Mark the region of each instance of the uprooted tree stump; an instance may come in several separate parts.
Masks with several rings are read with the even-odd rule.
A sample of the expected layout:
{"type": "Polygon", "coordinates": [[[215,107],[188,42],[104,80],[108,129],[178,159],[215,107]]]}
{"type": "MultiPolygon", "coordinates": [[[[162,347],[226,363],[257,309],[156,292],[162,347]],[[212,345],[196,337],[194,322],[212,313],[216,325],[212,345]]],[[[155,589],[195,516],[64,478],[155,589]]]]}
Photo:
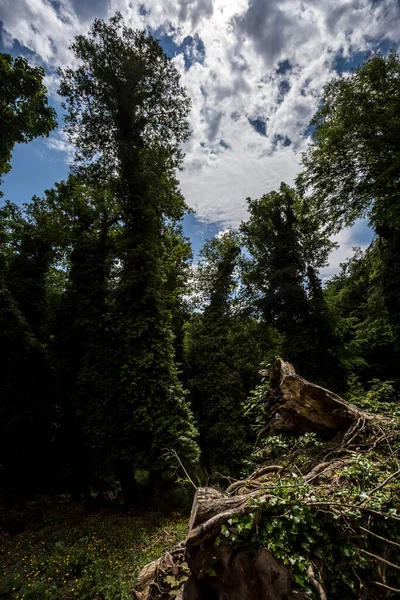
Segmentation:
{"type": "Polygon", "coordinates": [[[292,600],[339,598],[377,598],[400,597],[400,518],[396,512],[399,502],[400,463],[398,459],[400,444],[400,428],[398,420],[389,416],[369,414],[346,402],[337,395],[298,376],[290,364],[277,359],[268,370],[261,371],[271,390],[264,435],[315,433],[319,435],[318,451],[299,453],[260,467],[245,480],[233,482],[225,491],[208,488],[197,488],[190,518],[188,536],[182,544],[143,569],[138,578],[135,597],[141,600],[292,600]]]}
{"type": "Polygon", "coordinates": [[[272,389],[276,390],[277,401],[271,405],[269,410],[271,418],[265,432],[270,434],[289,433],[298,433],[314,432],[324,438],[328,438],[346,430],[361,418],[368,419],[377,417],[368,415],[353,405],[346,402],[338,395],[322,387],[309,382],[296,374],[292,365],[279,359],[274,362],[268,369],[259,372],[270,381],[272,389]]]}

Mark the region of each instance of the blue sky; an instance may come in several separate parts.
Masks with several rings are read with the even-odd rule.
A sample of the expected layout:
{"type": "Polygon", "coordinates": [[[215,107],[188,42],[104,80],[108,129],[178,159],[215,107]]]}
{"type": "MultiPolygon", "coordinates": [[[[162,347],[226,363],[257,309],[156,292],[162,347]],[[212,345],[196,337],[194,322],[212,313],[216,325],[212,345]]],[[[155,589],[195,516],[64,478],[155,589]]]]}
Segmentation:
{"type": "MultiPolygon", "coordinates": [[[[28,144],[17,144],[14,150],[12,160],[12,171],[4,177],[4,182],[1,188],[4,194],[3,200],[10,200],[19,205],[30,201],[33,195],[42,195],[45,190],[53,187],[55,182],[65,179],[68,175],[68,161],[71,157],[67,153],[55,150],[54,147],[49,146],[47,139],[36,139],[28,144]]],[[[185,233],[191,240],[194,254],[196,257],[206,238],[213,237],[221,228],[221,224],[198,219],[195,214],[190,213],[185,216],[183,223],[185,233]]],[[[172,35],[165,35],[162,30],[149,30],[158,38],[167,54],[172,58],[178,54],[184,52],[187,70],[193,62],[191,49],[194,45],[197,52],[202,52],[201,40],[189,36],[179,45],[175,44],[172,35]]],[[[0,39],[0,51],[9,53],[13,56],[23,55],[27,58],[36,61],[33,53],[16,41],[10,46],[5,46],[1,37],[0,39]]],[[[60,103],[53,94],[49,99],[51,104],[58,112],[59,127],[62,127],[62,109],[60,103]]],[[[202,60],[197,56],[195,60],[202,60]]]]}
{"type": "MultiPolygon", "coordinates": [[[[62,117],[57,96],[56,67],[68,65],[72,59],[67,46],[75,35],[87,32],[94,17],[107,17],[119,9],[130,26],[147,28],[157,36],[177,67],[192,99],[191,126],[193,134],[185,148],[186,156],[183,171],[178,174],[187,203],[197,212],[184,218],[185,229],[197,253],[204,239],[229,226],[236,227],[246,216],[246,196],[257,197],[279,186],[281,181],[291,184],[299,171],[301,154],[308,142],[308,123],[317,106],[322,87],[335,75],[347,72],[362,62],[369,52],[398,48],[400,40],[400,8],[397,0],[335,0],[268,0],[146,0],[136,3],[125,0],[12,0],[6,0],[0,7],[0,48],[14,55],[23,54],[33,62],[44,66],[51,101],[62,117]]],[[[67,175],[71,149],[59,129],[48,138],[15,148],[12,164],[14,170],[4,178],[3,190],[6,198],[17,203],[26,202],[67,175]]],[[[340,249],[334,252],[323,277],[332,275],[354,246],[368,244],[372,236],[365,222],[357,222],[354,227],[339,234],[340,249]]]]}

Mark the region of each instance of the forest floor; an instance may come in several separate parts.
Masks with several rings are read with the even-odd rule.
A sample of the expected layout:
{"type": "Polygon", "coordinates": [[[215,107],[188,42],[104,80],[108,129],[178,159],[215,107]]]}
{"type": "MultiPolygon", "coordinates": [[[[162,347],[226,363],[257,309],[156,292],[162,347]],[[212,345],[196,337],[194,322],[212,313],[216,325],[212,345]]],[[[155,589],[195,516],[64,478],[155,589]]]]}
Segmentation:
{"type": "Polygon", "coordinates": [[[49,503],[44,500],[31,503],[23,514],[16,512],[7,515],[8,532],[0,533],[0,599],[7,600],[126,600],[132,597],[133,586],[139,570],[147,563],[157,558],[186,536],[188,517],[176,512],[167,516],[160,513],[144,513],[107,509],[92,511],[85,510],[81,505],[62,501],[49,503]]]}

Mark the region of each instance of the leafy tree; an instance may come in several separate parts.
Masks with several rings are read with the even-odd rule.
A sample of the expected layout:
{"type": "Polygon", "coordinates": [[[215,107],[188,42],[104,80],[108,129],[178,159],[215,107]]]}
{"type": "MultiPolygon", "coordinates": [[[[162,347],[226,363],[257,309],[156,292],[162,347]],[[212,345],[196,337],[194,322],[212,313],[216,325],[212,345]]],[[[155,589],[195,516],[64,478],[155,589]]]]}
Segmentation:
{"type": "Polygon", "coordinates": [[[10,171],[11,167],[10,162],[13,149],[16,143],[27,143],[36,137],[47,136],[57,125],[55,110],[47,105],[47,90],[43,84],[44,70],[40,67],[32,67],[22,56],[15,59],[9,54],[0,53],[0,79],[2,83],[0,94],[0,118],[1,122],[0,141],[0,177],[10,171]]]}
{"type": "Polygon", "coordinates": [[[52,214],[44,200],[34,197],[31,203],[24,206],[24,211],[14,210],[13,233],[13,254],[8,265],[6,278],[7,286],[33,333],[39,339],[45,342],[45,331],[48,319],[47,294],[47,278],[51,267],[56,259],[56,248],[57,234],[52,218],[52,214]]]}
{"type": "Polygon", "coordinates": [[[382,269],[381,244],[376,239],[364,253],[359,248],[353,257],[341,265],[341,271],[327,283],[325,294],[326,300],[334,317],[340,336],[343,341],[343,360],[347,366],[348,375],[352,378],[356,378],[365,386],[373,379],[389,380],[397,377],[399,355],[395,348],[395,335],[391,324],[382,289],[382,269]]]}
{"type": "Polygon", "coordinates": [[[184,236],[182,226],[176,223],[169,222],[165,224],[163,236],[164,254],[164,266],[168,307],[171,312],[172,319],[171,324],[174,337],[174,345],[177,363],[180,365],[184,362],[184,326],[190,315],[190,304],[188,296],[191,292],[189,284],[191,272],[192,251],[191,247],[190,240],[184,236]]]}
{"type": "Polygon", "coordinates": [[[302,199],[287,185],[281,184],[280,190],[271,192],[256,200],[248,199],[249,219],[240,226],[246,248],[250,255],[244,270],[244,280],[256,314],[261,315],[267,324],[275,328],[283,337],[281,352],[285,358],[294,364],[299,373],[326,383],[330,377],[331,364],[327,356],[332,353],[327,346],[334,343],[329,331],[329,318],[325,307],[317,274],[319,268],[324,265],[332,245],[328,238],[320,232],[317,221],[310,214],[304,215],[302,199]]]}
{"type": "Polygon", "coordinates": [[[348,363],[342,332],[338,322],[340,318],[327,299],[322,283],[315,268],[308,264],[306,284],[309,304],[312,345],[312,349],[316,354],[316,371],[314,380],[320,382],[324,385],[339,392],[343,392],[347,387],[348,380],[353,365],[348,363]]]}
{"type": "Polygon", "coordinates": [[[393,50],[388,56],[376,55],[372,57],[349,76],[334,79],[325,87],[321,105],[312,121],[314,127],[313,140],[303,158],[304,171],[298,178],[300,189],[309,191],[310,203],[320,215],[321,220],[334,229],[354,224],[355,219],[367,216],[371,225],[382,241],[383,280],[382,289],[397,339],[400,345],[400,304],[399,300],[400,278],[400,212],[398,200],[400,185],[400,56],[393,50]]]}
{"type": "MultiPolygon", "coordinates": [[[[0,224],[0,350],[3,357],[3,370],[0,387],[0,420],[1,424],[0,440],[0,481],[2,486],[10,491],[32,491],[45,488],[51,468],[50,460],[54,418],[51,390],[54,380],[47,349],[36,336],[43,321],[43,283],[48,265],[50,249],[46,241],[39,239],[33,232],[36,215],[29,209],[22,211],[10,203],[1,208],[0,224]]],[[[56,127],[55,110],[47,105],[46,89],[43,84],[44,71],[40,68],[30,66],[24,58],[13,59],[10,55],[1,53],[0,58],[0,76],[2,84],[0,92],[0,178],[11,170],[10,161],[15,143],[25,143],[39,136],[46,136],[56,127]]]]}
{"type": "Polygon", "coordinates": [[[179,222],[186,209],[173,172],[183,157],[179,146],[189,135],[187,117],[190,102],[179,82],[179,75],[155,39],[144,32],[131,30],[123,26],[121,15],[117,13],[108,23],[96,18],[88,37],[79,36],[71,47],[81,66],[63,71],[60,93],[65,97],[66,131],[78,147],[77,166],[98,174],[108,183],[118,199],[123,230],[120,246],[121,267],[116,296],[116,318],[119,337],[118,350],[115,355],[115,382],[112,402],[112,419],[116,429],[113,456],[119,475],[127,493],[134,495],[140,473],[145,469],[154,472],[160,468],[159,458],[163,448],[174,448],[184,460],[196,460],[198,455],[193,422],[179,379],[174,353],[170,299],[164,268],[166,259],[165,224],[179,222]]]}
{"type": "Polygon", "coordinates": [[[113,265],[116,257],[116,241],[119,229],[117,206],[111,193],[97,184],[91,184],[80,177],[70,176],[68,180],[56,185],[55,189],[46,192],[46,202],[51,207],[55,227],[61,232],[60,245],[65,257],[67,274],[65,285],[57,304],[51,328],[52,340],[51,346],[56,367],[59,392],[60,426],[59,439],[63,461],[71,473],[70,481],[73,493],[76,497],[89,490],[90,478],[89,460],[100,459],[102,445],[107,422],[101,423],[102,408],[107,399],[107,374],[110,368],[109,357],[113,342],[109,301],[112,291],[110,282],[113,265]]]}
{"type": "MultiPolygon", "coordinates": [[[[158,41],[146,32],[125,27],[120,12],[107,22],[95,18],[89,37],[78,36],[71,47],[81,66],[76,69],[59,70],[62,77],[60,92],[65,99],[65,130],[77,146],[77,159],[92,164],[94,157],[102,156],[102,166],[108,166],[113,170],[116,165],[126,177],[126,184],[137,185],[139,175],[134,168],[140,166],[148,171],[162,165],[165,170],[154,183],[160,188],[161,181],[169,178],[182,159],[181,145],[189,136],[187,117],[190,101],[180,84],[178,72],[162,49],[158,41]],[[143,160],[146,154],[146,168],[143,160]]],[[[165,210],[173,210],[175,202],[171,194],[163,194],[162,200],[165,204],[165,210]]]]}
{"type": "Polygon", "coordinates": [[[24,222],[22,212],[10,203],[1,209],[0,220],[0,347],[3,368],[0,383],[0,486],[10,492],[32,492],[47,489],[52,463],[51,459],[54,416],[52,387],[54,383],[54,378],[46,348],[36,337],[6,285],[8,266],[13,262],[15,231],[24,222]]]}
{"type": "Polygon", "coordinates": [[[299,184],[310,189],[313,199],[321,209],[328,222],[334,226],[351,225],[359,217],[368,216],[374,228],[382,235],[386,227],[398,226],[400,215],[398,203],[393,201],[400,193],[400,57],[393,51],[387,56],[375,55],[357,69],[349,76],[336,78],[329,82],[324,89],[321,106],[310,123],[315,126],[312,142],[303,158],[304,169],[299,178],[299,184]]]}
{"type": "Polygon", "coordinates": [[[189,388],[194,412],[200,431],[200,442],[204,464],[210,473],[215,465],[224,465],[233,468],[237,467],[243,458],[246,450],[246,426],[243,420],[241,404],[246,396],[246,391],[238,363],[238,356],[240,352],[235,344],[236,320],[240,318],[234,314],[233,298],[237,285],[235,280],[240,252],[237,237],[231,230],[220,236],[207,241],[201,250],[199,263],[196,270],[194,287],[198,294],[198,301],[204,312],[195,312],[187,326],[186,341],[186,359],[189,366],[189,388]]]}

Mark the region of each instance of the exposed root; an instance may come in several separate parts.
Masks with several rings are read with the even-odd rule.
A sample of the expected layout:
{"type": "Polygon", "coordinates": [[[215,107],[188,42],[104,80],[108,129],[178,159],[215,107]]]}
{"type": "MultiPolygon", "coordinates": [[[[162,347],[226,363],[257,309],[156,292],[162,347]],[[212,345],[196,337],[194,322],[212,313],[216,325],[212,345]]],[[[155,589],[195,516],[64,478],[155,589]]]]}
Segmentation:
{"type": "Polygon", "coordinates": [[[308,575],[310,582],[310,583],[313,588],[318,594],[320,598],[320,600],[327,600],[327,596],[324,588],[318,580],[316,579],[314,571],[312,566],[311,564],[308,568],[308,575]]]}

